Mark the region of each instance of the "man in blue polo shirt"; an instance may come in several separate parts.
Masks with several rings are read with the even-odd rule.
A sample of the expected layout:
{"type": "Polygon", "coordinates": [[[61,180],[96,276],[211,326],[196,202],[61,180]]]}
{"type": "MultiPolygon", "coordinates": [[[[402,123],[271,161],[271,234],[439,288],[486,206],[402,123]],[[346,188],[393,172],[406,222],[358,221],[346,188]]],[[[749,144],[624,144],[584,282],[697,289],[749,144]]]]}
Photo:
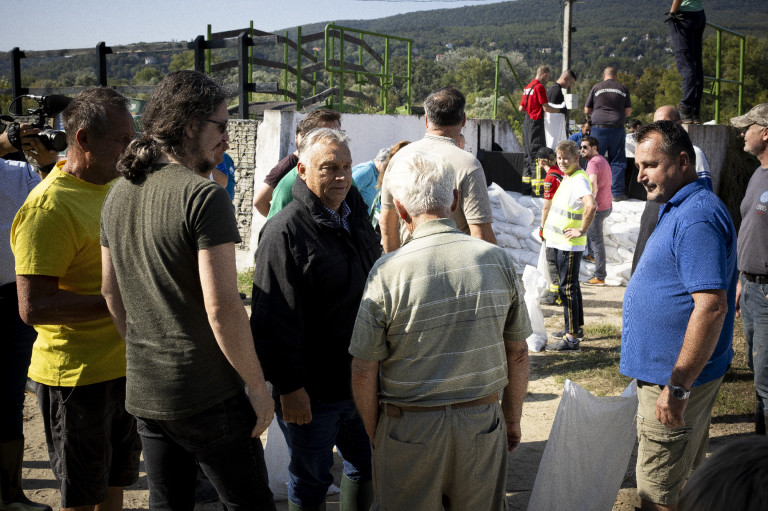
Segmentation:
{"type": "Polygon", "coordinates": [[[624,298],[621,373],[638,380],[638,434],[637,487],[643,509],[674,509],[682,485],[692,469],[705,459],[712,408],[723,377],[733,358],[732,341],[736,284],[736,232],[728,211],[720,200],[697,179],[694,150],[685,130],[674,122],[660,121],[640,127],[636,133],[636,162],[639,169],[638,180],[646,189],[649,199],[661,204],[658,223],[627,287],[624,298]]]}

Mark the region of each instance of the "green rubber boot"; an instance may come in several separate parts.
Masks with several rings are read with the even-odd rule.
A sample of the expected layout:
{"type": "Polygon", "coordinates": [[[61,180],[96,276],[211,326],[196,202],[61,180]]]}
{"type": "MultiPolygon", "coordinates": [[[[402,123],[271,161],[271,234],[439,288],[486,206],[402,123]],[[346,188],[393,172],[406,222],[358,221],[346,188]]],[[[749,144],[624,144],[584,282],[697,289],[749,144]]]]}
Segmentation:
{"type": "Polygon", "coordinates": [[[24,447],[24,437],[0,443],[0,511],[52,511],[49,506],[33,502],[26,498],[21,486],[22,478],[22,466],[24,447]]]}
{"type": "Polygon", "coordinates": [[[349,479],[346,475],[342,475],[341,482],[341,491],[339,499],[339,507],[340,511],[368,511],[372,505],[374,495],[372,481],[360,482],[356,482],[349,479]]]}
{"type": "Polygon", "coordinates": [[[294,503],[288,499],[288,511],[326,511],[326,506],[324,501],[320,506],[312,507],[304,507],[294,503]]]}

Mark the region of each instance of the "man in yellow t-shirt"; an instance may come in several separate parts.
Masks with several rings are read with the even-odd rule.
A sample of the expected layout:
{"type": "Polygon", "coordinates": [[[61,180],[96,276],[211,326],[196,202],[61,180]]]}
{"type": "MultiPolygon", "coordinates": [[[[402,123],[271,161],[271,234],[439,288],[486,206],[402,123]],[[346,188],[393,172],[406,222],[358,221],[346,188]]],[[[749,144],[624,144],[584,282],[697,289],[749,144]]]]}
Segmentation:
{"type": "Polygon", "coordinates": [[[28,376],[38,383],[37,398],[43,415],[51,466],[60,484],[62,509],[121,509],[123,488],[137,481],[140,448],[135,420],[124,408],[126,363],[125,346],[115,327],[101,292],[101,263],[99,237],[101,206],[112,182],[117,176],[116,162],[134,135],[133,121],[124,96],[103,86],[81,91],[62,114],[68,143],[68,160],[59,163],[44,182],[33,190],[15,217],[11,232],[11,242],[15,257],[20,314],[25,322],[34,326],[38,334],[34,347],[28,376]]]}

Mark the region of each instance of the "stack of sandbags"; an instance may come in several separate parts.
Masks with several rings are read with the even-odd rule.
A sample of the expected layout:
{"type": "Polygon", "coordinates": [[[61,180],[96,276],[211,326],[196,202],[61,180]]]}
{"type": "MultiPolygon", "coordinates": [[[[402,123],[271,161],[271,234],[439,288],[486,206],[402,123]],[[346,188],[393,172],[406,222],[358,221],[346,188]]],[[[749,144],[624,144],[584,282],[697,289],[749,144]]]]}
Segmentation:
{"type": "MultiPolygon", "coordinates": [[[[541,246],[541,242],[538,236],[543,200],[515,192],[506,192],[493,182],[488,189],[494,219],[493,228],[498,244],[507,251],[514,263],[518,274],[523,274],[526,265],[536,266],[541,246]]],[[[637,200],[627,200],[613,204],[612,214],[604,221],[604,239],[606,250],[607,272],[606,283],[610,285],[626,285],[630,276],[631,266],[634,250],[638,235],[641,216],[645,202],[637,200]]],[[[588,280],[593,276],[594,264],[582,260],[580,280],[588,280]]]]}

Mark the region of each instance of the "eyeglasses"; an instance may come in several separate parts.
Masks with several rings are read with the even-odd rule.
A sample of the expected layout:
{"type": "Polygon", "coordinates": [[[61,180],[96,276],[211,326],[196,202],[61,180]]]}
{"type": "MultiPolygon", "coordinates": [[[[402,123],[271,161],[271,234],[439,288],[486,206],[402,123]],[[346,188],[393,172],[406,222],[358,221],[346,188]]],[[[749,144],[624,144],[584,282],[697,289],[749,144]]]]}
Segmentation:
{"type": "Polygon", "coordinates": [[[581,144],[580,149],[584,150],[589,149],[590,146],[586,145],[582,145],[581,144]]]}
{"type": "Polygon", "coordinates": [[[222,134],[226,132],[228,128],[228,122],[224,122],[216,121],[211,119],[207,119],[207,122],[213,123],[219,127],[220,133],[223,133],[222,134]]]}

